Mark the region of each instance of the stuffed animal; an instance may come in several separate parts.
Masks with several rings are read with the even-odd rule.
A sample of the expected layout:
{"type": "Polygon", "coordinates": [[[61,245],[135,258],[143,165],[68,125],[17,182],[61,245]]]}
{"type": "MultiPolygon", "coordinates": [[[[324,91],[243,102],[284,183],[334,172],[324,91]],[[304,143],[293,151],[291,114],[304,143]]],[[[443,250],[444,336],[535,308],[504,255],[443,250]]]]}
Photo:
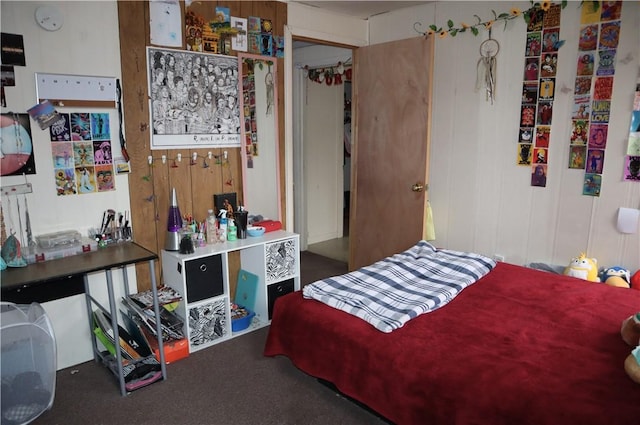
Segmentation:
{"type": "Polygon", "coordinates": [[[631,277],[630,281],[630,285],[632,289],[635,289],[640,290],[640,270],[639,270],[631,277]]]}
{"type": "Polygon", "coordinates": [[[618,266],[614,266],[603,270],[601,274],[600,281],[608,285],[617,287],[630,288],[630,274],[629,270],[623,268],[618,266]]]}
{"type": "Polygon", "coordinates": [[[624,367],[626,372],[633,381],[640,384],[640,344],[627,356],[624,363],[624,367]]]}
{"type": "Polygon", "coordinates": [[[621,329],[621,335],[624,342],[633,347],[640,344],[640,312],[627,318],[622,322],[621,329]]]}
{"type": "Polygon", "coordinates": [[[584,252],[577,257],[572,259],[568,266],[564,269],[564,275],[575,277],[594,282],[599,282],[598,274],[597,261],[595,258],[587,258],[584,252]]]}
{"type": "Polygon", "coordinates": [[[640,384],[640,311],[634,315],[629,317],[622,322],[621,331],[621,335],[624,342],[635,347],[625,360],[624,364],[624,368],[626,372],[633,381],[640,384]]]}

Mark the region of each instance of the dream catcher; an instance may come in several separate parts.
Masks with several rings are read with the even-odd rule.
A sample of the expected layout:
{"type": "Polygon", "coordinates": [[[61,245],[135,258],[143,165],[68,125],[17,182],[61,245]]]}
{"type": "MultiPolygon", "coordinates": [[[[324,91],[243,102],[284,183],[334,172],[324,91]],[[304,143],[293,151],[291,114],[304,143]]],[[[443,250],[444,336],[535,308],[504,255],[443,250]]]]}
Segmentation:
{"type": "Polygon", "coordinates": [[[266,114],[270,116],[273,112],[274,102],[274,86],[273,75],[271,69],[271,62],[268,65],[268,71],[265,76],[265,80],[267,103],[267,109],[266,114]]]}
{"type": "Polygon", "coordinates": [[[489,38],[481,43],[479,50],[481,56],[477,63],[477,70],[476,91],[480,90],[483,84],[486,92],[486,100],[489,101],[493,104],[495,97],[496,73],[496,68],[497,62],[496,57],[500,48],[499,44],[496,39],[491,38],[491,32],[489,32],[489,38]]]}

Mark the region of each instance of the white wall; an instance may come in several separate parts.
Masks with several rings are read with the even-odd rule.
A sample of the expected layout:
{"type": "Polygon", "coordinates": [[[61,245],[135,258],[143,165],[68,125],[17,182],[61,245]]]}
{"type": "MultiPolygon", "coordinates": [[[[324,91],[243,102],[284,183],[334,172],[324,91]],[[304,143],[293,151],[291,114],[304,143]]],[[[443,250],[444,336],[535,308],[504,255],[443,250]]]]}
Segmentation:
{"type": "MultiPolygon", "coordinates": [[[[25,67],[15,66],[16,87],[6,87],[7,108],[2,108],[2,112],[24,113],[37,102],[36,97],[34,74],[38,72],[96,76],[121,77],[117,5],[115,1],[72,1],[68,2],[2,1],[0,5],[2,32],[23,35],[26,63],[25,67]],[[57,32],[48,32],[37,26],[34,16],[36,8],[45,3],[56,6],[64,15],[64,25],[57,32]]],[[[35,122],[30,121],[36,162],[36,174],[27,176],[27,180],[33,185],[33,193],[27,195],[31,223],[34,236],[62,230],[77,230],[85,236],[90,227],[99,224],[104,210],[111,208],[118,212],[130,209],[127,175],[115,177],[116,191],[91,194],[60,197],[56,195],[48,130],[42,131],[35,122]]],[[[83,294],[42,304],[53,323],[57,341],[58,357],[58,368],[68,367],[93,358],[90,341],[89,327],[83,294]]],[[[119,156],[118,119],[116,109],[91,109],[90,112],[109,112],[115,156],[119,156]]],[[[98,299],[105,299],[105,278],[101,275],[91,275],[90,282],[98,299]]],[[[9,176],[2,178],[2,185],[19,184],[25,182],[23,177],[9,176]]],[[[135,289],[135,274],[132,268],[129,272],[130,282],[135,289]]],[[[121,274],[114,275],[115,287],[120,288],[121,274]]],[[[79,109],[57,108],[61,112],[75,112],[79,109]]],[[[7,208],[7,200],[3,196],[2,207],[7,208]]]]}
{"type": "MultiPolygon", "coordinates": [[[[615,79],[601,197],[582,196],[583,171],[567,169],[570,116],[573,94],[560,91],[562,87],[574,88],[580,13],[579,2],[572,2],[562,11],[561,38],[567,42],[560,50],[553,119],[547,188],[530,187],[530,167],[515,166],[526,27],[523,18],[510,22],[506,30],[498,24],[492,34],[502,47],[497,58],[497,94],[494,106],[486,102],[484,93],[475,91],[479,44],[488,36],[484,30],[476,37],[469,33],[436,40],[429,196],[433,210],[438,245],[454,249],[506,255],[506,262],[521,264],[538,261],[564,265],[582,251],[597,259],[600,266],[622,265],[634,272],[640,268],[640,235],[622,235],[615,230],[614,221],[619,207],[640,208],[640,183],[622,182],[623,160],[630,121],[633,93],[640,63],[640,2],[624,1],[621,36],[618,49],[615,79]]],[[[492,9],[499,13],[516,5],[525,11],[530,2],[479,2],[438,2],[373,17],[370,21],[370,44],[415,37],[414,22],[421,22],[423,31],[431,23],[446,27],[446,21],[474,23],[476,14],[486,20],[492,16],[492,9]]]]}
{"type": "Polygon", "coordinates": [[[307,243],[311,244],[342,237],[343,229],[343,157],[344,85],[333,85],[319,84],[307,78],[305,90],[306,100],[304,115],[304,170],[307,216],[307,243]]]}

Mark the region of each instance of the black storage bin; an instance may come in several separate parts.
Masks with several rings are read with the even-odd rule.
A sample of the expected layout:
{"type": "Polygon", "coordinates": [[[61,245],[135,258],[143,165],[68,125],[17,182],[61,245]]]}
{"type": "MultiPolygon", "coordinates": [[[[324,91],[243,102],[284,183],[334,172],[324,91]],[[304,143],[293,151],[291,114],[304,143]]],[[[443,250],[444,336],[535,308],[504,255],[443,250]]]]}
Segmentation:
{"type": "Polygon", "coordinates": [[[223,285],[222,264],[221,254],[187,261],[185,263],[185,278],[187,294],[187,303],[193,303],[205,299],[222,295],[224,291],[223,285]]]}
{"type": "Polygon", "coordinates": [[[269,285],[268,285],[267,289],[268,301],[268,319],[271,320],[273,311],[273,307],[276,299],[282,296],[294,291],[294,279],[292,278],[287,280],[269,285]]]}

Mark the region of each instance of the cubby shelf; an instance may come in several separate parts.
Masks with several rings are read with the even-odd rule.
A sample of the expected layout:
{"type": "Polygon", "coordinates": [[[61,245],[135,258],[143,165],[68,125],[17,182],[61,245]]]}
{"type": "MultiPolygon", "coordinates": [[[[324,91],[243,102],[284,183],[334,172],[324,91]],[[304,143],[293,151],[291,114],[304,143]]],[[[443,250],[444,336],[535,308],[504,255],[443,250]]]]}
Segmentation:
{"type": "Polygon", "coordinates": [[[284,231],[267,232],[259,237],[252,237],[196,248],[193,254],[182,254],[172,251],[162,250],[162,266],[165,285],[171,287],[183,295],[183,299],[175,311],[184,321],[184,333],[189,341],[189,351],[193,352],[261,328],[270,323],[274,303],[277,298],[300,288],[300,263],[299,238],[297,234],[284,231]],[[230,303],[234,300],[230,290],[229,261],[227,255],[232,252],[240,252],[240,268],[258,277],[254,310],[256,314],[248,328],[237,332],[232,332],[230,303]]]}

